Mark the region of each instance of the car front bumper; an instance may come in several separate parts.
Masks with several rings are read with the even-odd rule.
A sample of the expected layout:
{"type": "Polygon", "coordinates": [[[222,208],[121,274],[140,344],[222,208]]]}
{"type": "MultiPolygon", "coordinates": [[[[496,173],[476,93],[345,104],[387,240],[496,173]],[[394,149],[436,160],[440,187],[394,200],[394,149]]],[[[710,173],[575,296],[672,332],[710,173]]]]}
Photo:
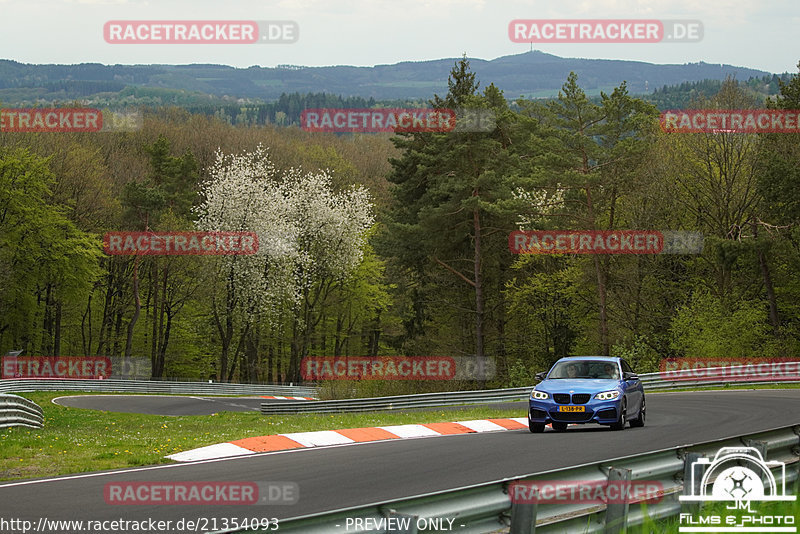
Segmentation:
{"type": "Polygon", "coordinates": [[[621,408],[622,396],[618,399],[606,401],[591,400],[585,404],[558,404],[551,399],[543,400],[530,400],[528,417],[531,422],[538,423],[548,423],[559,422],[577,424],[591,423],[610,424],[617,422],[621,408]],[[584,412],[565,412],[559,411],[560,406],[575,407],[583,407],[584,412]]]}

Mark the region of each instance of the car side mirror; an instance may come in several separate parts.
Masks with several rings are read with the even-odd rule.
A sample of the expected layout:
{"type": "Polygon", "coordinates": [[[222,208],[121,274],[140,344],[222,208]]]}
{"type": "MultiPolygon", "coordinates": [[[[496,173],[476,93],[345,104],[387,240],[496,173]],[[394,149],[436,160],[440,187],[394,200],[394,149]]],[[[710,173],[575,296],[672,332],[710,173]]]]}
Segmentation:
{"type": "Polygon", "coordinates": [[[623,372],[623,378],[626,380],[639,380],[639,376],[637,374],[629,372],[625,372],[624,374],[623,372]]]}
{"type": "Polygon", "coordinates": [[[540,381],[544,380],[546,376],[546,372],[538,372],[540,373],[536,373],[535,378],[540,381]]]}

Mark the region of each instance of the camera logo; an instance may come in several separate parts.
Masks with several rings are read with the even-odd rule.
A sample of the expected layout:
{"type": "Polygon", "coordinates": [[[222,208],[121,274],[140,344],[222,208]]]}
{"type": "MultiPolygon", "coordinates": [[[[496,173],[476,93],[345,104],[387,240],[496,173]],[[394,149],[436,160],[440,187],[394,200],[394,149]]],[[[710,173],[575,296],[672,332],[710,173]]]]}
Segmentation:
{"type": "Polygon", "coordinates": [[[692,464],[692,488],[699,488],[700,494],[679,496],[680,501],[726,501],[730,500],[795,501],[797,496],[785,496],[785,463],[778,461],[765,461],[758,450],[752,447],[723,447],[718,451],[713,460],[706,458],[700,458],[692,464]],[[778,491],[778,482],[772,472],[772,468],[780,468],[780,491],[778,491]],[[702,478],[698,487],[694,483],[698,477],[702,478]]]}
{"type": "Polygon", "coordinates": [[[796,495],[786,495],[785,483],[786,477],[786,467],[783,461],[765,461],[759,450],[753,447],[722,447],[712,459],[700,458],[691,464],[690,480],[686,481],[688,493],[679,497],[680,502],[734,501],[734,505],[725,507],[731,511],[743,511],[744,515],[726,514],[706,514],[680,513],[679,532],[796,532],[794,515],[773,515],[759,514],[751,506],[751,501],[796,501],[796,495]],[[777,478],[773,470],[778,473],[777,478]]]}

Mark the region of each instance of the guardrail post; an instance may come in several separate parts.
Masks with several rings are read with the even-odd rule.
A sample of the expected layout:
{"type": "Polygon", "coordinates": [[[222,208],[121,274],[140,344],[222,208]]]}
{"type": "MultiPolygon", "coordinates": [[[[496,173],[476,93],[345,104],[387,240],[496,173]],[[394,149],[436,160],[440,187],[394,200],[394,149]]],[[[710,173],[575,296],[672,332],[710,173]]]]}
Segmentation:
{"type": "Polygon", "coordinates": [[[536,527],[537,510],[538,502],[538,488],[531,488],[532,494],[531,502],[516,502],[512,503],[511,512],[511,522],[509,534],[534,534],[536,527]]]}
{"type": "MultiPolygon", "coordinates": [[[[767,454],[767,442],[749,439],[743,441],[747,447],[751,447],[756,449],[760,454],[764,462],[768,461],[767,454]]],[[[766,473],[762,473],[761,478],[762,480],[762,484],[767,483],[768,477],[766,473]]]]}
{"type": "MultiPolygon", "coordinates": [[[[696,452],[687,452],[684,457],[683,486],[683,490],[682,494],[685,496],[701,496],[704,489],[702,486],[702,478],[704,474],[706,466],[705,464],[695,464],[703,455],[696,452]]],[[[697,513],[701,507],[701,502],[690,502],[681,503],[681,507],[687,507],[688,513],[697,513]]]]}
{"type": "Polygon", "coordinates": [[[619,485],[619,491],[617,493],[620,497],[619,502],[608,502],[606,506],[604,534],[615,534],[623,531],[626,527],[629,507],[629,490],[631,478],[631,470],[623,468],[610,468],[608,475],[608,484],[615,483],[619,485]]]}

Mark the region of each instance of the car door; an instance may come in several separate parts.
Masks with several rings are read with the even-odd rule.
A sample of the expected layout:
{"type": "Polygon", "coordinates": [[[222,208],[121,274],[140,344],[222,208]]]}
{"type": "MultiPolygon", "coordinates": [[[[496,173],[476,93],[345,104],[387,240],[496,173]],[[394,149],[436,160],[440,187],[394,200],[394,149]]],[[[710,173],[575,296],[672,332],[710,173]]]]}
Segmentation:
{"type": "MultiPolygon", "coordinates": [[[[637,415],[641,404],[644,393],[641,381],[637,378],[636,380],[625,380],[630,403],[630,407],[636,407],[636,411],[637,415]]],[[[628,373],[635,374],[635,373],[629,364],[622,358],[620,361],[624,377],[628,373]]],[[[629,408],[628,413],[631,414],[633,413],[629,408]]]]}

